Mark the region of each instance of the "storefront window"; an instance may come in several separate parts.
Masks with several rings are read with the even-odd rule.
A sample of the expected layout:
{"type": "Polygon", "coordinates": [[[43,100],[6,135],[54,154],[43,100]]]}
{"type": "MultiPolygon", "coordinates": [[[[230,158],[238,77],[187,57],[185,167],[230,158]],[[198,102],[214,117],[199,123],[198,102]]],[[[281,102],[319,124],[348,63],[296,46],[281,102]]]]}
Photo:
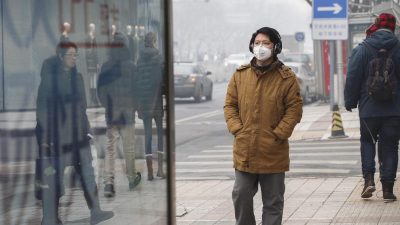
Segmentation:
{"type": "Polygon", "coordinates": [[[23,224],[130,224],[171,224],[173,191],[169,161],[171,128],[167,118],[171,118],[170,111],[168,70],[169,65],[167,29],[168,2],[161,0],[37,0],[6,0],[0,2],[0,49],[0,145],[1,151],[0,194],[2,198],[0,224],[18,225],[23,224]]]}

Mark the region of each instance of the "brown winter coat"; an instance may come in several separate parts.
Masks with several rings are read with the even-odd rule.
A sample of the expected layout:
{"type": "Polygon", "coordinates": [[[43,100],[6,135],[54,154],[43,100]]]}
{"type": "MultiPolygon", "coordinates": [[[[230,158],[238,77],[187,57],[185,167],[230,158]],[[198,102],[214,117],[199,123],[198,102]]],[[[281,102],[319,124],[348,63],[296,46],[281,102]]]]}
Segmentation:
{"type": "Polygon", "coordinates": [[[225,101],[224,112],[225,118],[229,132],[234,135],[234,147],[233,152],[234,168],[240,171],[252,173],[277,173],[284,172],[289,170],[289,148],[288,139],[291,135],[296,124],[300,122],[302,115],[302,99],[300,95],[300,89],[295,74],[287,67],[276,61],[269,70],[262,74],[249,64],[243,66],[236,71],[230,80],[225,101]]]}

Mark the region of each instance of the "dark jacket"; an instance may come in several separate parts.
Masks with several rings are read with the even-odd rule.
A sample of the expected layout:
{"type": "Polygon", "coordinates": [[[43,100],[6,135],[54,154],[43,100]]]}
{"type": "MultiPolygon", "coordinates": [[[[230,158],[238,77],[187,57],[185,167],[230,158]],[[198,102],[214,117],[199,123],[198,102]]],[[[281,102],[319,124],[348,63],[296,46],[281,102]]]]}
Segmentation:
{"type": "Polygon", "coordinates": [[[345,109],[356,108],[358,104],[360,118],[382,117],[395,116],[400,116],[400,50],[395,51],[392,57],[394,61],[396,72],[399,75],[396,98],[394,102],[377,102],[369,97],[367,91],[368,65],[369,61],[374,58],[367,48],[365,42],[377,49],[385,48],[390,50],[394,48],[398,41],[397,37],[391,32],[382,30],[378,30],[356,47],[353,50],[349,59],[348,68],[344,93],[345,103],[345,109]]]}
{"type": "Polygon", "coordinates": [[[71,69],[69,72],[65,72],[63,68],[62,62],[58,56],[54,56],[44,60],[41,71],[41,80],[38,91],[36,114],[37,125],[36,130],[36,135],[39,146],[42,144],[46,144],[50,145],[51,154],[60,158],[67,165],[72,165],[73,156],[78,150],[91,148],[82,148],[89,146],[89,139],[87,135],[90,131],[90,125],[87,117],[86,110],[87,106],[85,97],[84,84],[81,74],[77,72],[76,68],[71,69]]]}
{"type": "Polygon", "coordinates": [[[130,60],[129,49],[123,48],[117,56],[116,53],[111,53],[111,59],[103,64],[99,76],[97,86],[98,84],[98,95],[100,102],[106,111],[106,121],[108,125],[122,125],[131,124],[135,122],[134,114],[136,110],[137,106],[136,92],[135,90],[136,86],[135,67],[134,63],[130,60]]]}
{"type": "Polygon", "coordinates": [[[149,47],[145,47],[140,53],[137,65],[138,75],[138,81],[139,105],[139,113],[140,117],[145,116],[149,116],[162,115],[163,111],[162,105],[163,83],[163,77],[162,58],[159,52],[156,48],[149,47]]]}

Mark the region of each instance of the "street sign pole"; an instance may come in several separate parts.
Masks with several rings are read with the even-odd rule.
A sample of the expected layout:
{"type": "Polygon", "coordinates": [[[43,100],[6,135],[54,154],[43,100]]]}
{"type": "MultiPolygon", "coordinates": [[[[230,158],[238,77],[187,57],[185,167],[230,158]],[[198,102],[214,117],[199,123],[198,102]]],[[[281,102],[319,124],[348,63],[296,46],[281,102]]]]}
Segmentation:
{"type": "Polygon", "coordinates": [[[344,85],[343,62],[343,57],[342,50],[343,52],[342,45],[342,40],[337,40],[336,43],[337,67],[338,85],[337,84],[338,96],[337,102],[340,108],[341,107],[344,105],[344,85]]]}
{"type": "Polygon", "coordinates": [[[329,53],[330,75],[330,104],[332,110],[334,104],[343,105],[343,73],[342,40],[348,40],[348,0],[313,0],[313,9],[312,36],[314,40],[329,40],[329,53]],[[335,64],[337,71],[337,79],[335,79],[335,64]],[[335,50],[336,50],[337,58],[335,63],[335,50]],[[335,96],[335,89],[337,92],[337,96],[335,96]],[[335,40],[337,49],[335,48],[335,40]],[[336,80],[337,85],[334,84],[336,80]]]}
{"type": "Polygon", "coordinates": [[[334,71],[335,63],[335,41],[331,40],[330,42],[329,40],[329,56],[330,74],[330,109],[333,110],[333,106],[334,106],[336,102],[335,99],[335,84],[334,86],[335,80],[335,74],[334,76],[335,69],[334,71]]]}

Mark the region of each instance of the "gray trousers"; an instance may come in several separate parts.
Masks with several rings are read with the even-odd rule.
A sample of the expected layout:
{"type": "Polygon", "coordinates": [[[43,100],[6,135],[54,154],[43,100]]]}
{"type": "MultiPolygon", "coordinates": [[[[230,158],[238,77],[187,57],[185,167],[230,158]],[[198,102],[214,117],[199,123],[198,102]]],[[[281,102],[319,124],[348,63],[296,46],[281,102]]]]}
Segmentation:
{"type": "Polygon", "coordinates": [[[256,225],[256,221],[254,213],[253,199],[258,190],[258,185],[260,183],[263,206],[262,221],[262,225],[281,225],[283,212],[285,184],[284,185],[285,173],[263,174],[252,174],[235,170],[235,181],[232,193],[232,197],[235,211],[236,225],[256,225]]]}

